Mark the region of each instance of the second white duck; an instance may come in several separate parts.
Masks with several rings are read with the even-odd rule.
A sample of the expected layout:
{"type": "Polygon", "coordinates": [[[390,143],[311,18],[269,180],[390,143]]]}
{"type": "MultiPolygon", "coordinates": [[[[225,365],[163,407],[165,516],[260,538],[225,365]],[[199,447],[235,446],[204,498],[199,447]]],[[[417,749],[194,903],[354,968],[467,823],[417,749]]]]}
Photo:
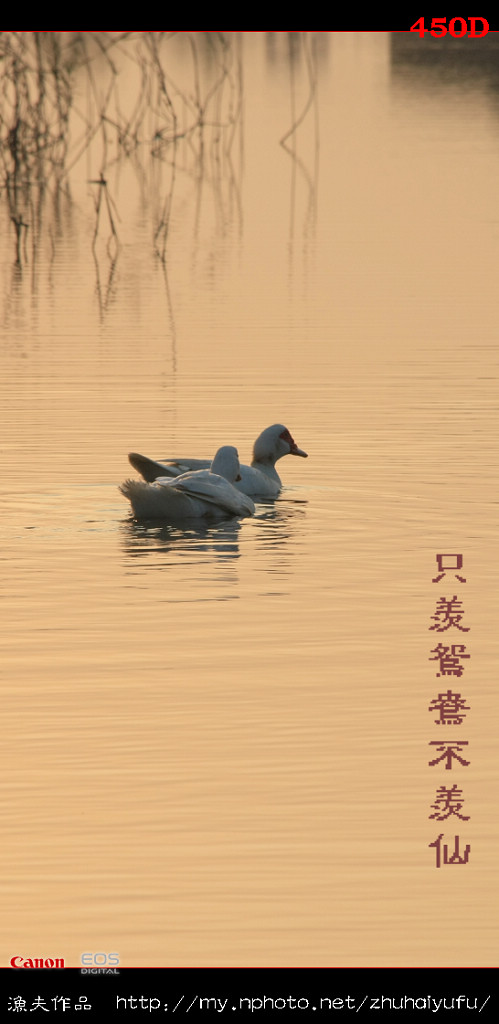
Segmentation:
{"type": "Polygon", "coordinates": [[[234,486],[239,477],[240,468],[237,449],[232,446],[224,446],[217,451],[210,468],[185,472],[173,477],[158,477],[152,482],[137,481],[128,479],[118,488],[131,504],[136,519],[161,518],[176,521],[193,518],[219,519],[229,517],[245,517],[253,514],[255,510],[254,502],[234,486]]]}
{"type": "MultiPolygon", "coordinates": [[[[276,497],[281,487],[281,481],[274,464],[284,456],[289,454],[307,458],[307,453],[299,448],[286,427],[281,424],[274,424],[263,431],[255,441],[251,466],[241,465],[239,478],[233,485],[245,495],[259,495],[269,497],[276,497]]],[[[130,453],[128,457],[133,467],[149,482],[168,477],[177,478],[188,471],[197,471],[205,469],[210,466],[210,460],[189,458],[169,459],[164,462],[157,462],[137,453],[130,453]]]]}

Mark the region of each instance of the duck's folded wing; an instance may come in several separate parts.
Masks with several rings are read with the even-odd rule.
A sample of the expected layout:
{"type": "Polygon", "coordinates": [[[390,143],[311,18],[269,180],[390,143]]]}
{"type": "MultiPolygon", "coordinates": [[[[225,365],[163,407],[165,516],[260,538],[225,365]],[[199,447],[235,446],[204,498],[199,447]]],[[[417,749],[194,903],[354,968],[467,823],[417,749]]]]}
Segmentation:
{"type": "Polygon", "coordinates": [[[191,477],[188,473],[175,483],[175,487],[184,491],[192,498],[202,500],[221,509],[230,515],[239,516],[253,515],[255,511],[255,506],[252,499],[238,491],[226,480],[211,474],[206,474],[193,473],[191,477]]]}
{"type": "Polygon", "coordinates": [[[193,459],[165,460],[165,462],[157,461],[152,460],[138,453],[131,452],[128,457],[131,464],[147,482],[152,482],[158,478],[167,476],[174,478],[187,472],[210,468],[211,460],[201,459],[193,459]]]}
{"type": "Polygon", "coordinates": [[[155,486],[162,487],[167,487],[190,492],[196,488],[192,485],[199,484],[205,479],[211,480],[212,475],[208,469],[203,471],[197,470],[187,471],[177,476],[159,476],[153,482],[155,486]]]}

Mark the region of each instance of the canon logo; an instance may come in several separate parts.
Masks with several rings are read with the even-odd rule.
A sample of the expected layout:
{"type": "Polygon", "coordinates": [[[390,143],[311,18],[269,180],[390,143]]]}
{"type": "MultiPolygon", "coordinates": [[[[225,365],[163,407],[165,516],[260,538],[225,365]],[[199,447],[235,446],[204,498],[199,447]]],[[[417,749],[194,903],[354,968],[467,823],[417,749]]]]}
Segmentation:
{"type": "Polygon", "coordinates": [[[11,958],[10,963],[13,968],[64,968],[65,966],[63,958],[56,958],[55,960],[51,958],[37,958],[33,959],[29,958],[25,959],[19,956],[15,956],[11,958]]]}

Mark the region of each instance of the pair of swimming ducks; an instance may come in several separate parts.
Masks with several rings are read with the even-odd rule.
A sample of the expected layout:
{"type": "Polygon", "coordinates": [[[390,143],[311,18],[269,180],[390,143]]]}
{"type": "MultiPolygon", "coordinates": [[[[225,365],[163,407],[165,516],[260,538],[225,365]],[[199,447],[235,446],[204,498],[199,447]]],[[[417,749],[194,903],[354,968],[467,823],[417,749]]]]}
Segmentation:
{"type": "Polygon", "coordinates": [[[136,453],[129,453],[130,464],[144,477],[142,481],[127,479],[118,489],[130,501],[136,519],[162,518],[177,521],[189,518],[219,519],[230,516],[241,517],[252,515],[256,511],[252,496],[275,497],[279,493],[281,482],[275,467],[277,460],[289,454],[307,458],[307,453],[299,448],[286,427],[281,424],[276,424],[262,431],[254,445],[251,466],[240,465],[237,450],[234,446],[224,446],[217,451],[213,461],[200,459],[170,459],[164,462],[156,462],[136,453]]]}

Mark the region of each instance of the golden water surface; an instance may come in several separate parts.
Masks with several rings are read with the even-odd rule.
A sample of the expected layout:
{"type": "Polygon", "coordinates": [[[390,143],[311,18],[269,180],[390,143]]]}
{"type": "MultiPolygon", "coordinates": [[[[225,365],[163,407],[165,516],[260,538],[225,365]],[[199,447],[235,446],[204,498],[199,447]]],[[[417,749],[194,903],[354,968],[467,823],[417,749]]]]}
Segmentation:
{"type": "MultiPolygon", "coordinates": [[[[75,162],[58,196],[51,182],[36,240],[34,220],[19,263],[8,207],[0,197],[2,648],[2,967],[14,956],[60,957],[77,968],[85,951],[117,951],[122,966],[495,967],[498,948],[497,680],[498,668],[498,425],[499,111],[495,76],[461,50],[415,62],[385,34],[318,33],[315,37],[244,33],[224,38],[232,60],[221,107],[207,107],[212,123],[234,117],[233,135],[218,142],[213,125],[178,143],[172,192],[172,151],[151,157],[153,96],[143,113],[137,146],[119,152],[110,127],[105,165],[101,133],[75,162]],[[126,454],[212,456],[221,443],[235,444],[247,463],[257,434],[274,422],[283,422],[310,457],[279,462],[284,488],[276,502],[257,503],[255,518],[209,526],[135,523],[116,485],[132,474],[126,454]],[[448,688],[463,695],[469,708],[461,725],[438,727],[428,703],[448,688]],[[461,819],[430,820],[437,787],[456,784],[464,793],[461,819]],[[467,739],[467,765],[429,767],[434,739],[467,739]],[[461,599],[465,628],[430,632],[438,597],[461,599]],[[464,674],[437,677],[436,644],[465,644],[464,674]],[[469,863],[437,866],[433,843],[438,836],[470,846],[469,863]],[[104,165],[119,246],[102,211],[96,232],[96,181],[104,165]],[[437,553],[462,553],[464,585],[452,573],[435,585],[437,553]],[[159,254],[153,237],[170,194],[167,246],[159,254]]],[[[205,98],[220,66],[201,33],[164,40],[159,51],[178,110],[199,75],[205,98]]],[[[134,102],[137,35],[121,45],[120,109],[134,102]]],[[[73,111],[93,117],[88,79],[81,73],[73,111]]],[[[95,57],[95,94],[105,95],[110,68],[95,57]]]]}

